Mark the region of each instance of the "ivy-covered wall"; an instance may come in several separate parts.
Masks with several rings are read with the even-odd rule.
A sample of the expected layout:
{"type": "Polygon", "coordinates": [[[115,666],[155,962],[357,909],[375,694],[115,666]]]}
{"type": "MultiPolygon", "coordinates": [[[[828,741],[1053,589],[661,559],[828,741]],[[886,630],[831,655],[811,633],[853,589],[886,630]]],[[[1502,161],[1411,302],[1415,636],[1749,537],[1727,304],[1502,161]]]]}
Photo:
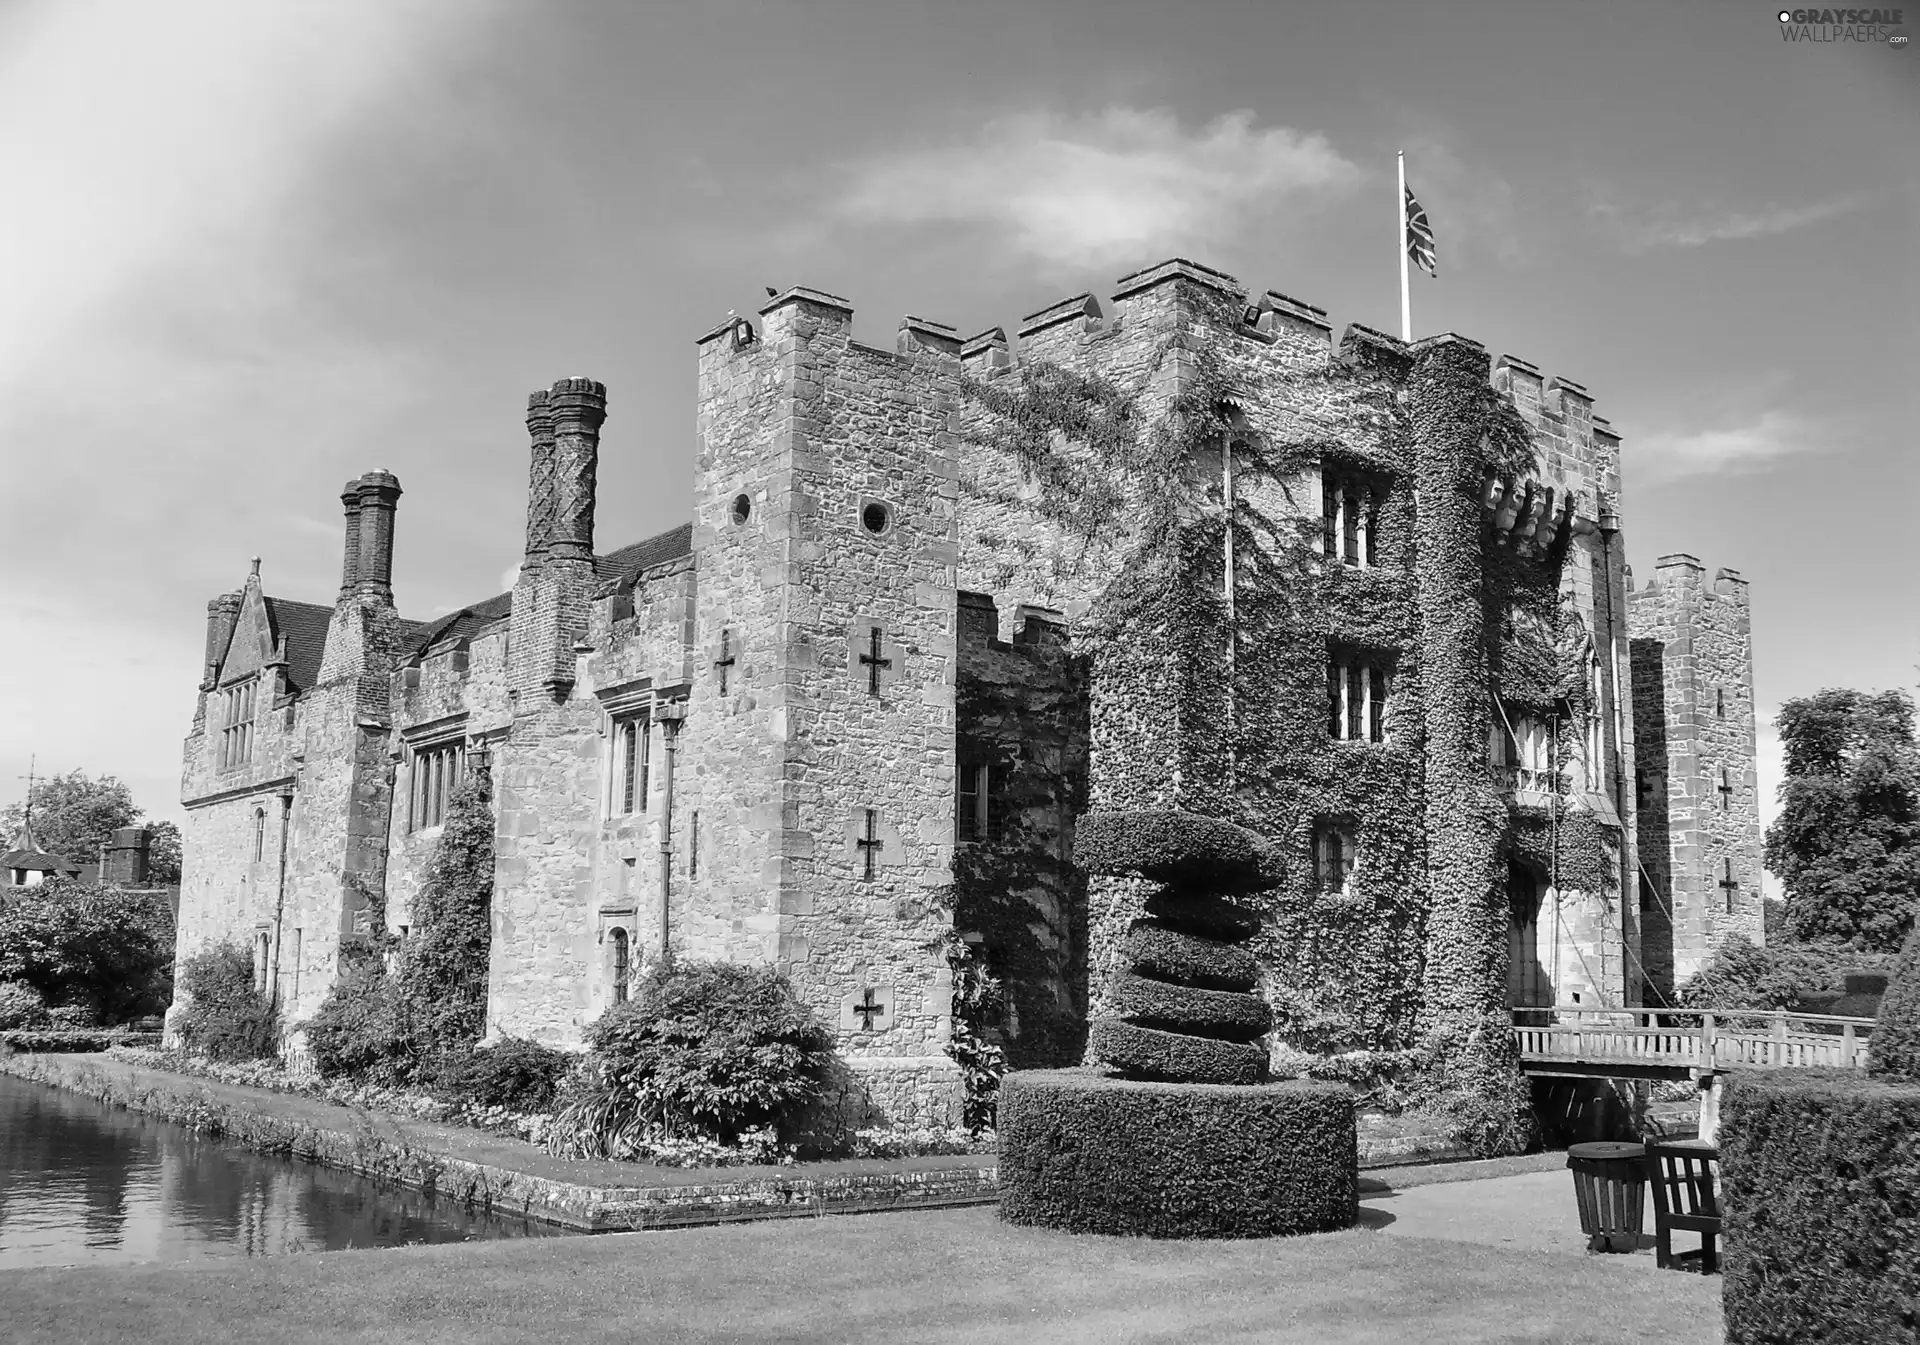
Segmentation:
{"type": "MultiPolygon", "coordinates": [[[[964,345],[960,430],[960,586],[993,591],[1003,611],[1022,601],[1063,610],[1090,672],[1089,807],[1181,806],[1230,817],[1283,843],[1294,861],[1259,944],[1284,1037],[1315,1054],[1400,1051],[1441,1040],[1505,1061],[1512,865],[1558,879],[1554,912],[1536,916],[1529,955],[1554,971],[1548,991],[1622,1002],[1625,929],[1617,897],[1624,862],[1616,781],[1631,740],[1608,679],[1590,674],[1625,631],[1608,604],[1614,582],[1596,540],[1618,518],[1611,434],[1556,386],[1544,397],[1530,365],[1506,360],[1495,376],[1483,348],[1455,337],[1407,345],[1355,326],[1336,349],[1321,311],[1271,292],[1253,304],[1229,276],[1177,261],[1128,277],[1105,309],[1082,295],[1028,319],[1017,361],[997,329],[964,345]],[[1328,660],[1337,652],[1388,674],[1382,741],[1336,739],[1328,729],[1328,660]],[[1550,726],[1559,788],[1523,791],[1489,759],[1496,724],[1523,714],[1550,726]],[[1372,503],[1366,565],[1323,556],[1322,477],[1361,482],[1372,503]],[[1357,865],[1338,889],[1315,878],[1315,829],[1336,829],[1357,843],[1357,865]]],[[[1096,1003],[1140,893],[1128,883],[1094,878],[1088,894],[1087,997],[1096,1003]]]]}

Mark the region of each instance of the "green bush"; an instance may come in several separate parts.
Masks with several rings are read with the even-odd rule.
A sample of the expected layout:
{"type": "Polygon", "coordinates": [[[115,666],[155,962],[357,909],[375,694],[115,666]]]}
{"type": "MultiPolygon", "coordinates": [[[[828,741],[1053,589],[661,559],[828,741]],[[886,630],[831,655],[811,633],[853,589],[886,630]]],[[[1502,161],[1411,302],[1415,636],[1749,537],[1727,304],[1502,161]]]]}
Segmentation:
{"type": "Polygon", "coordinates": [[[414,1035],[405,1021],[404,998],[397,982],[376,962],[364,962],[349,968],[335,983],[317,1012],[304,1024],[309,1055],[316,1070],[325,1078],[351,1077],[388,1085],[413,1082],[419,1057],[414,1035]]]}
{"type": "Polygon", "coordinates": [[[1821,997],[1845,992],[1847,973],[1888,969],[1894,961],[1892,955],[1867,951],[1836,943],[1782,944],[1757,947],[1742,935],[1732,935],[1720,944],[1710,962],[1680,987],[1676,1000],[1683,1007],[1722,1010],[1749,1008],[1808,1010],[1816,1002],[1827,1012],[1821,997]]]}
{"type": "Polygon", "coordinates": [[[1167,889],[1149,896],[1143,905],[1146,913],[1168,927],[1200,938],[1238,944],[1250,938],[1260,929],[1261,918],[1257,912],[1214,896],[1197,894],[1183,889],[1167,889]]]}
{"type": "Polygon", "coordinates": [[[436,1089],[457,1099],[524,1113],[545,1111],[552,1105],[559,1083],[580,1059],[577,1054],[525,1039],[508,1037],[490,1046],[483,1046],[445,1059],[434,1081],[436,1089]]]}
{"type": "Polygon", "coordinates": [[[1912,1138],[1920,1132],[1920,1082],[1865,1077],[1851,1071],[1808,1070],[1735,1072],[1725,1086],[1719,1135],[1724,1211],[1723,1301],[1727,1341],[1735,1345],[1780,1345],[1809,1341],[1920,1342],[1920,1153],[1912,1138]]]}
{"type": "Polygon", "coordinates": [[[1251,1042],[1271,1030],[1273,1017],[1270,1007],[1258,995],[1193,987],[1130,974],[1116,976],[1111,993],[1111,1012],[1126,1021],[1144,1027],[1238,1042],[1251,1042]]]}
{"type": "Polygon", "coordinates": [[[45,1003],[90,1008],[98,1021],[117,1022],[164,1010],[173,996],[174,919],[166,899],[151,893],[110,890],[57,878],[31,888],[13,888],[0,904],[0,982],[24,982],[39,992],[45,1003]]]}
{"type": "Polygon", "coordinates": [[[63,1005],[50,1008],[46,1011],[49,1025],[56,1029],[88,1029],[100,1026],[97,1015],[93,1009],[82,1005],[63,1005]]]}
{"type": "Polygon", "coordinates": [[[1228,991],[1249,991],[1257,985],[1260,973],[1258,961],[1250,951],[1173,929],[1161,920],[1149,918],[1134,921],[1121,950],[1128,966],[1135,972],[1159,980],[1175,981],[1192,986],[1228,991]]]}
{"type": "Polygon", "coordinates": [[[1230,822],[1170,809],[1123,812],[1089,812],[1077,818],[1074,834],[1075,863],[1089,873],[1138,876],[1183,887],[1241,894],[1266,891],[1283,881],[1277,855],[1258,834],[1230,822]]]}
{"type": "Polygon", "coordinates": [[[1875,1026],[1868,1040],[1868,1067],[1871,1074],[1920,1078],[1920,926],[1909,936],[1890,975],[1875,1026]]]}
{"type": "Polygon", "coordinates": [[[1111,1018],[1095,1018],[1089,1029],[1089,1055],[1138,1080],[1187,1081],[1214,1084],[1254,1084],[1266,1078],[1268,1052],[1259,1046],[1188,1035],[1138,1025],[1111,1018]]]}
{"type": "Polygon", "coordinates": [[[1173,1238],[1247,1238],[1333,1230],[1353,1226],[1358,1214],[1357,1137],[1352,1096],[1344,1085],[1294,1080],[1247,1088],[1155,1083],[1113,1078],[1094,1071],[1013,1072],[1003,1079],[999,1115],[1000,1216],[1007,1222],[1081,1232],[1173,1238]]]}
{"type": "Polygon", "coordinates": [[[0,982],[0,1030],[6,1030],[41,1027],[49,1021],[42,995],[33,986],[20,982],[0,982]]]}
{"type": "Polygon", "coordinates": [[[12,1030],[0,1030],[0,1055],[6,1050],[47,1053],[98,1053],[115,1046],[159,1046],[161,1038],[160,1032],[135,1031],[124,1028],[24,1028],[12,1030]]]}
{"type": "Polygon", "coordinates": [[[794,993],[786,978],[769,968],[703,961],[656,968],[638,983],[634,1000],[606,1011],[587,1031],[592,1055],[591,1077],[573,1080],[556,1115],[554,1146],[559,1150],[590,1154],[617,1152],[621,1140],[635,1137],[706,1138],[733,1145],[742,1131],[783,1124],[818,1094],[833,1057],[832,1037],[794,993]]]}
{"type": "Polygon", "coordinates": [[[271,1000],[255,989],[252,955],[248,950],[228,941],[198,952],[181,963],[179,981],[184,1003],[176,1015],[176,1027],[183,1043],[191,1050],[218,1061],[237,1061],[275,1056],[280,1038],[277,1011],[271,1000]]]}

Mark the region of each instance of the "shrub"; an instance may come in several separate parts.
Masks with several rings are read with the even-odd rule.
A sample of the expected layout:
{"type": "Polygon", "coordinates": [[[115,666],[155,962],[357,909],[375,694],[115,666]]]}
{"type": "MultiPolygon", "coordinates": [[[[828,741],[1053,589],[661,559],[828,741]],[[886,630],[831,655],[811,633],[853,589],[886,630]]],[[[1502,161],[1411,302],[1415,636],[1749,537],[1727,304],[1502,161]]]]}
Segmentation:
{"type": "Polygon", "coordinates": [[[1724,1199],[1723,1299],[1727,1340],[1735,1345],[1823,1341],[1920,1341],[1920,1154],[1911,1137],[1920,1131],[1920,1081],[1862,1077],[1851,1071],[1807,1070],[1738,1072],[1728,1077],[1718,1138],[1724,1199]]]}
{"type": "Polygon", "coordinates": [[[552,1105],[558,1085],[580,1058],[577,1054],[525,1039],[508,1037],[494,1044],[447,1057],[434,1081],[436,1088],[460,1100],[522,1113],[544,1111],[552,1105]]]}
{"type": "Polygon", "coordinates": [[[1173,1032],[1194,1034],[1235,1042],[1250,1042],[1269,1032],[1272,1026],[1272,1011],[1265,1001],[1255,995],[1182,985],[1131,974],[1116,976],[1111,993],[1111,1012],[1133,1024],[1173,1032]]]}
{"type": "Polygon", "coordinates": [[[47,1023],[48,1017],[42,995],[33,986],[19,982],[0,982],[0,1030],[5,1030],[40,1027],[47,1023]]]}
{"type": "Polygon", "coordinates": [[[1115,1019],[1099,1017],[1089,1027],[1089,1054],[1138,1079],[1167,1081],[1188,1080],[1211,1084],[1255,1084],[1265,1078],[1268,1051],[1259,1045],[1230,1042],[1145,1027],[1115,1019]]]}
{"type": "Polygon", "coordinates": [[[1154,979],[1219,990],[1244,992],[1253,989],[1259,981],[1259,962],[1249,950],[1175,930],[1158,919],[1140,919],[1130,927],[1122,952],[1131,970],[1154,979]]]}
{"type": "Polygon", "coordinates": [[[1140,876],[1156,881],[1239,894],[1265,891],[1281,883],[1278,857],[1258,834],[1230,822],[1171,809],[1126,812],[1088,812],[1075,822],[1074,853],[1076,865],[1091,873],[1140,876]]]}
{"type": "Polygon", "coordinates": [[[710,1138],[731,1145],[745,1130],[780,1125],[818,1094],[832,1058],[832,1037],[773,969],[709,962],[657,967],[638,984],[634,1001],[608,1010],[587,1032],[593,1056],[592,1077],[572,1080],[556,1117],[557,1145],[582,1153],[611,1153],[641,1137],[710,1138]]]}
{"type": "Polygon", "coordinates": [[[361,963],[350,968],[335,984],[315,1015],[304,1024],[310,1058],[317,1071],[325,1078],[354,1077],[388,1085],[412,1080],[416,1061],[414,1037],[406,1025],[400,988],[378,963],[361,963]]]}
{"type": "Polygon", "coordinates": [[[1002,1081],[998,1137],[1002,1220],[1080,1232],[1161,1237],[1259,1237],[1351,1227],[1358,1213],[1357,1130],[1351,1094],[1344,1085],[1292,1080],[1251,1087],[1162,1084],[1114,1078],[1094,1071],[1016,1071],[1002,1081]]]}
{"type": "Polygon", "coordinates": [[[150,893],[114,891],[58,878],[29,889],[12,889],[0,906],[0,982],[24,982],[38,991],[47,1003],[90,1007],[101,1021],[114,1022],[164,1010],[172,995],[171,968],[174,952],[174,921],[167,901],[150,893]]]}
{"type": "Polygon", "coordinates": [[[92,1009],[82,1005],[63,1005],[47,1009],[47,1017],[50,1027],[57,1029],[87,1029],[99,1026],[98,1016],[92,1009]]]}
{"type": "Polygon", "coordinates": [[[0,1032],[0,1055],[7,1049],[26,1052],[61,1053],[92,1053],[105,1051],[115,1046],[157,1045],[161,1035],[156,1032],[134,1032],[124,1028],[24,1028],[0,1032]]]}
{"type": "Polygon", "coordinates": [[[1890,975],[1875,1026],[1868,1043],[1868,1067],[1871,1074],[1920,1078],[1920,927],[1909,936],[1890,975]]]}
{"type": "Polygon", "coordinates": [[[484,1033],[490,942],[490,911],[493,887],[495,820],[490,808],[490,774],[477,763],[451,795],[446,820],[413,905],[413,935],[404,945],[395,973],[405,1021],[413,1029],[422,1056],[469,1048],[484,1033]]]}
{"type": "Polygon", "coordinates": [[[182,1042],[192,1051],[218,1061],[235,1061],[273,1056],[277,1052],[279,1037],[278,1013],[272,1001],[255,989],[252,954],[232,941],[211,946],[183,961],[178,978],[184,1002],[175,1019],[182,1042]]]}

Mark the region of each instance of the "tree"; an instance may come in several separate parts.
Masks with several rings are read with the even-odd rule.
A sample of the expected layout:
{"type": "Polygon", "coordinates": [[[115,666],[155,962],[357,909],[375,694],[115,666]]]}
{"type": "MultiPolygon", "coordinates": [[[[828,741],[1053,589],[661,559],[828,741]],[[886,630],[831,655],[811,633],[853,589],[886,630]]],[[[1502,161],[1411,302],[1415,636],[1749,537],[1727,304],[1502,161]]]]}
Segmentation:
{"type": "Polygon", "coordinates": [[[1920,748],[1916,748],[1914,703],[1906,693],[1829,689],[1784,704],[1776,722],[1786,755],[1786,777],[1780,789],[1781,812],[1766,833],[1764,863],[1786,886],[1788,928],[1800,939],[1839,939],[1884,952],[1898,949],[1914,922],[1915,903],[1920,900],[1920,748]]]}
{"type": "Polygon", "coordinates": [[[160,894],[118,891],[57,878],[30,888],[13,888],[0,904],[0,982],[20,981],[37,989],[49,1005],[87,1007],[108,1023],[164,1011],[171,997],[175,928],[170,906],[160,894]]]}
{"type": "MultiPolygon", "coordinates": [[[[30,792],[33,836],[43,850],[80,865],[98,860],[103,845],[117,828],[134,825],[139,816],[129,787],[110,774],[91,780],[79,769],[33,782],[30,792]]],[[[0,813],[0,820],[10,841],[20,830],[25,812],[21,804],[13,804],[0,813]]]]}
{"type": "Polygon", "coordinates": [[[182,852],[181,837],[177,825],[169,820],[151,823],[151,838],[149,856],[149,879],[155,886],[177,886],[181,880],[182,852]]]}
{"type": "Polygon", "coordinates": [[[447,1051],[470,1045],[484,1033],[491,931],[490,916],[494,874],[494,819],[490,806],[490,777],[484,766],[475,765],[451,796],[443,829],[413,908],[413,931],[403,947],[398,973],[402,1013],[422,1051],[447,1051]]]}

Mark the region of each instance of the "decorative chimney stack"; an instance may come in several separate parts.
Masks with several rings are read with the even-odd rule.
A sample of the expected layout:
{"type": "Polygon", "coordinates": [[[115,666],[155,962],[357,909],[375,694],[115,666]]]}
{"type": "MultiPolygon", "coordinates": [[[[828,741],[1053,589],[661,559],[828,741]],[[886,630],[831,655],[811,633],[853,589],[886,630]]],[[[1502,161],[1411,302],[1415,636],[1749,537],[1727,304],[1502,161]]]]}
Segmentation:
{"type": "Polygon", "coordinates": [[[348,596],[356,591],[360,545],[360,493],[362,478],[355,478],[343,487],[341,498],[345,512],[345,530],[341,596],[348,596]]]}
{"type": "Polygon", "coordinates": [[[568,378],[529,396],[527,419],[532,456],[525,560],[514,593],[509,640],[512,688],[519,697],[563,697],[574,681],[576,665],[574,646],[586,634],[595,579],[593,543],[599,433],[606,416],[606,389],[600,382],[585,378],[568,378]]]}
{"type": "Polygon", "coordinates": [[[358,482],[359,510],[357,525],[358,553],[354,587],[359,594],[372,597],[388,605],[392,603],[391,576],[396,506],[402,492],[397,478],[382,469],[364,475],[358,482]]]}
{"type": "Polygon", "coordinates": [[[554,492],[553,456],[554,450],[554,424],[549,405],[549,392],[542,390],[531,393],[528,398],[526,421],[531,447],[527,520],[523,572],[530,572],[538,568],[547,555],[553,516],[554,492]]]}

